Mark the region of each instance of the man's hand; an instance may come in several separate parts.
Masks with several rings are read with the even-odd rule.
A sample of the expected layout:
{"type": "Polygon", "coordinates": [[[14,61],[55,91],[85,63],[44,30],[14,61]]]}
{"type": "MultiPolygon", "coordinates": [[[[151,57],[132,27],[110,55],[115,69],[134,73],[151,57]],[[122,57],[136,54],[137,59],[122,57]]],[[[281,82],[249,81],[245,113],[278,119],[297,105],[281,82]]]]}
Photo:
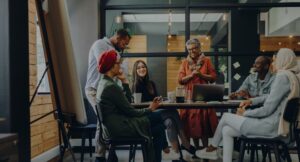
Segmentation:
{"type": "Polygon", "coordinates": [[[229,99],[233,99],[231,100],[236,99],[237,99],[238,94],[236,93],[238,92],[234,92],[229,95],[229,99]]]}
{"type": "Polygon", "coordinates": [[[239,96],[244,98],[247,99],[251,97],[248,91],[246,90],[242,90],[238,92],[238,94],[239,96]]]}
{"type": "Polygon", "coordinates": [[[149,107],[151,110],[151,111],[155,111],[160,105],[160,104],[162,101],[162,97],[160,96],[161,97],[156,97],[154,98],[152,103],[151,103],[149,107]]]}
{"type": "Polygon", "coordinates": [[[246,101],[242,101],[239,106],[240,107],[246,108],[247,107],[251,105],[252,103],[252,101],[250,100],[244,100],[246,101]]]}

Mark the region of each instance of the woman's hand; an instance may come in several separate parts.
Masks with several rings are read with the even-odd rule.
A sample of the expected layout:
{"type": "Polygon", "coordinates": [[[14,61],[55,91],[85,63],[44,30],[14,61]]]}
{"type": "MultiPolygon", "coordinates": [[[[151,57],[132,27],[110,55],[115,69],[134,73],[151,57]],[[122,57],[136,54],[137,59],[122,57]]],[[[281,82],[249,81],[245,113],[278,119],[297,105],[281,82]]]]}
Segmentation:
{"type": "Polygon", "coordinates": [[[252,103],[252,101],[250,100],[244,100],[246,101],[242,101],[239,106],[241,108],[245,108],[251,105],[252,103]]]}
{"type": "Polygon", "coordinates": [[[236,114],[240,116],[243,116],[244,112],[246,111],[245,108],[246,107],[241,107],[237,109],[236,114]]]}
{"type": "Polygon", "coordinates": [[[129,83],[126,77],[121,69],[120,68],[119,75],[117,75],[117,77],[120,81],[121,80],[122,83],[127,84],[129,83]]]}
{"type": "Polygon", "coordinates": [[[154,101],[150,104],[149,108],[152,110],[150,111],[155,111],[160,105],[161,101],[162,103],[162,98],[160,95],[159,97],[156,97],[152,100],[154,101]]]}

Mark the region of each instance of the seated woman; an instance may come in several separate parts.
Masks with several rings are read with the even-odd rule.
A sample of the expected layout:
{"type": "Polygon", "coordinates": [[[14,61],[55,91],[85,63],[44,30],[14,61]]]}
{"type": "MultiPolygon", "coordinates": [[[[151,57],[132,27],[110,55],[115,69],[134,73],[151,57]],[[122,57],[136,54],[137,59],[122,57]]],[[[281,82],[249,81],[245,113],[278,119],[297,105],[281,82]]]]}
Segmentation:
{"type": "Polygon", "coordinates": [[[160,102],[159,98],[154,98],[152,103],[150,104],[149,108],[140,109],[136,109],[129,104],[128,99],[131,95],[127,80],[122,73],[120,69],[120,59],[117,54],[113,49],[109,51],[105,51],[101,56],[98,65],[98,69],[100,73],[105,74],[100,80],[98,86],[96,98],[99,106],[103,115],[103,122],[107,129],[109,137],[143,137],[148,140],[148,144],[145,152],[146,154],[144,161],[151,162],[160,162],[161,160],[162,142],[165,137],[164,126],[162,122],[157,120],[155,116],[151,112],[155,111],[159,106],[160,102]],[[122,90],[112,79],[116,77],[121,80],[126,96],[124,94],[122,90]]]}
{"type": "Polygon", "coordinates": [[[274,64],[277,74],[271,88],[270,94],[263,96],[250,99],[241,103],[237,111],[237,114],[230,114],[228,113],[223,115],[215,133],[210,146],[200,151],[200,157],[208,159],[217,159],[217,149],[223,137],[223,162],[232,162],[233,138],[243,135],[246,136],[273,137],[281,135],[287,135],[286,128],[282,125],[284,109],[289,99],[300,97],[299,81],[300,79],[300,69],[298,65],[296,57],[293,51],[283,47],[277,54],[274,64]],[[252,105],[257,105],[263,102],[263,106],[252,110],[249,109],[245,110],[245,107],[252,105]]]}
{"type": "MultiPolygon", "coordinates": [[[[142,102],[152,101],[156,96],[158,96],[157,90],[154,82],[150,80],[149,79],[148,69],[146,64],[143,60],[138,60],[134,63],[132,77],[133,75],[133,82],[132,89],[133,93],[142,93],[142,102]]],[[[178,153],[177,134],[180,137],[182,144],[184,148],[188,148],[188,152],[192,154],[195,154],[195,148],[188,142],[183,129],[183,125],[180,120],[177,110],[160,110],[161,115],[164,121],[164,123],[167,128],[167,132],[168,138],[171,144],[174,151],[174,152],[178,153]]]]}

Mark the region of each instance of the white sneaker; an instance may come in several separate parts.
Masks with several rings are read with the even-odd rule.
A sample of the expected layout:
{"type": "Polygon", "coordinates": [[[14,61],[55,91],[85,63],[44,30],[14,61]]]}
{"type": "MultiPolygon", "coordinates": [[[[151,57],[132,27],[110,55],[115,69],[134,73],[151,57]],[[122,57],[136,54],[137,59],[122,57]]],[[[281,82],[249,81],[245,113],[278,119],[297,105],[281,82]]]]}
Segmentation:
{"type": "Polygon", "coordinates": [[[175,160],[179,159],[180,156],[179,151],[177,154],[172,148],[170,152],[171,153],[166,153],[162,152],[162,159],[165,160],[175,160]]]}
{"type": "MultiPolygon", "coordinates": [[[[232,160],[235,160],[239,158],[239,152],[234,150],[232,154],[232,160]]],[[[218,157],[222,159],[223,157],[223,149],[218,149],[217,153],[218,157]]]]}
{"type": "Polygon", "coordinates": [[[211,152],[207,152],[205,147],[204,149],[203,149],[199,151],[199,155],[198,156],[203,159],[217,160],[218,159],[217,150],[215,150],[211,152]]]}

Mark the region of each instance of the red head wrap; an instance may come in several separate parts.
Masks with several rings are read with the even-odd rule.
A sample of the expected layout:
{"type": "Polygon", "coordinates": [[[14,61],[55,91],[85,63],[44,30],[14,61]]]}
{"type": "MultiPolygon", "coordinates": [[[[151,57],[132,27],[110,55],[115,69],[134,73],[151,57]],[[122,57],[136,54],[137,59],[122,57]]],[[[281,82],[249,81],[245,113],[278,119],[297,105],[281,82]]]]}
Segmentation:
{"type": "Polygon", "coordinates": [[[98,64],[98,71],[103,74],[110,70],[114,65],[117,60],[117,54],[115,50],[107,50],[109,51],[104,51],[100,56],[98,64]]]}

